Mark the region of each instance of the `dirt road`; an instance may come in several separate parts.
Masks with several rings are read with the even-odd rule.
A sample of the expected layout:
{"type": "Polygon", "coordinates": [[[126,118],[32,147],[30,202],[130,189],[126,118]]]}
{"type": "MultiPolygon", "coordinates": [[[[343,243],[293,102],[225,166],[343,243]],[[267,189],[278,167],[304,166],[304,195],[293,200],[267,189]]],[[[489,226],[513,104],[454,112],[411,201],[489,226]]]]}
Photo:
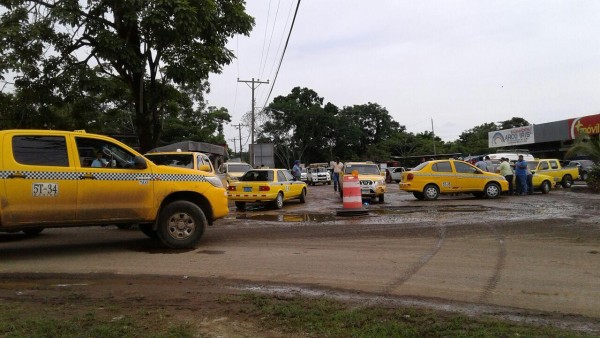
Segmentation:
{"type": "Polygon", "coordinates": [[[600,196],[575,192],[582,189],[558,189],[547,195],[504,197],[497,200],[477,199],[468,195],[445,197],[433,202],[418,201],[411,195],[399,191],[396,184],[391,184],[384,204],[369,204],[370,215],[364,217],[348,218],[336,216],[335,210],[341,207],[341,200],[330,186],[309,187],[308,203],[288,202],[281,211],[256,206],[244,212],[237,212],[232,204],[230,216],[208,228],[199,248],[187,252],[164,249],[135,229],[121,230],[114,227],[47,229],[35,239],[16,234],[0,234],[0,273],[5,277],[18,273],[21,278],[33,273],[76,274],[160,275],[185,279],[197,277],[228,289],[275,293],[295,293],[312,296],[356,297],[370,295],[370,300],[388,297],[420,305],[473,313],[502,312],[520,313],[524,311],[580,317],[586,326],[600,319],[600,196]]]}

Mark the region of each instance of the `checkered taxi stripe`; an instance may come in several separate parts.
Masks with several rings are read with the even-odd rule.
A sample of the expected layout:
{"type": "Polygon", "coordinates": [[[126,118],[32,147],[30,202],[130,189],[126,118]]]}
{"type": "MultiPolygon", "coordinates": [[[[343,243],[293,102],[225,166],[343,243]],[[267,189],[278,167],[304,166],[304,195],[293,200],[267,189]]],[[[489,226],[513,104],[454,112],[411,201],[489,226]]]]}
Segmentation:
{"type": "Polygon", "coordinates": [[[35,180],[71,180],[92,179],[108,181],[138,181],[142,180],[167,181],[180,181],[207,182],[206,177],[201,175],[183,174],[146,174],[126,173],[96,172],[47,172],[25,171],[0,171],[0,179],[12,178],[14,174],[21,178],[35,180]]]}

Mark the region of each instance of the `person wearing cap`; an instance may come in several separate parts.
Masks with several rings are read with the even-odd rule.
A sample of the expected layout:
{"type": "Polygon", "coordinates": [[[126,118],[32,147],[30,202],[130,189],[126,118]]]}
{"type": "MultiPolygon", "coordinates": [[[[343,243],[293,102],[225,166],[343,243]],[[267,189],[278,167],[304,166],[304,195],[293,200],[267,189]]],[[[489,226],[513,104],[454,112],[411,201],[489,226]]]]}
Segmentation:
{"type": "Polygon", "coordinates": [[[497,168],[497,172],[501,175],[505,177],[505,178],[508,182],[508,195],[513,195],[513,179],[514,175],[507,158],[502,157],[501,162],[497,168]]]}
{"type": "Polygon", "coordinates": [[[299,160],[295,160],[294,163],[292,170],[292,175],[296,181],[300,181],[301,179],[301,173],[300,162],[299,160]]]}

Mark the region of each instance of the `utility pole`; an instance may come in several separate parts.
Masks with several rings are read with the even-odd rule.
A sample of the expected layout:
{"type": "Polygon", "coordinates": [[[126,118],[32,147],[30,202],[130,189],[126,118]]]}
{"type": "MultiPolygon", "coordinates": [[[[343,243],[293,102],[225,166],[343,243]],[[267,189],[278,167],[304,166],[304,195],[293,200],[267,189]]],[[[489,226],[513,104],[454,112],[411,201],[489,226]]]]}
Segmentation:
{"type": "MultiPolygon", "coordinates": [[[[236,142],[237,138],[234,138],[229,140],[234,142],[234,155],[237,151],[236,142]]],[[[241,143],[240,141],[240,145],[241,147],[241,143]]]]}
{"type": "Polygon", "coordinates": [[[254,153],[253,149],[254,143],[255,118],[255,100],[254,93],[256,88],[261,84],[268,84],[270,81],[261,81],[257,79],[252,78],[252,80],[241,80],[240,81],[238,77],[238,82],[242,82],[247,84],[251,88],[252,92],[252,101],[251,105],[252,109],[251,114],[251,143],[249,147],[250,164],[254,169],[254,153]]]}
{"type": "Polygon", "coordinates": [[[240,146],[240,150],[239,155],[241,161],[242,159],[242,148],[241,139],[242,141],[241,134],[241,127],[244,126],[246,126],[240,123],[237,125],[233,125],[233,126],[238,128],[239,136],[240,146]]]}

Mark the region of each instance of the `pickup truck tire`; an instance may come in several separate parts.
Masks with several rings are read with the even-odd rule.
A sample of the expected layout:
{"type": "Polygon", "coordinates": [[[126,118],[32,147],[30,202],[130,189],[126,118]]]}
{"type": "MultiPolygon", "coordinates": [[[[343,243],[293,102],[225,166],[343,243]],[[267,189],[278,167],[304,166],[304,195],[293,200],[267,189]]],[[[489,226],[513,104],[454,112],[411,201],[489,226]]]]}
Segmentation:
{"type": "Polygon", "coordinates": [[[438,187],[434,184],[429,184],[427,185],[426,185],[423,191],[424,198],[427,200],[435,200],[439,197],[440,193],[440,191],[438,187]]]}
{"type": "Polygon", "coordinates": [[[22,230],[25,235],[30,236],[36,236],[40,234],[44,229],[45,228],[35,228],[33,229],[28,229],[22,230]]]}
{"type": "Polygon", "coordinates": [[[243,202],[235,202],[235,205],[238,210],[243,211],[245,208],[245,204],[247,203],[243,202]]]}
{"type": "Polygon", "coordinates": [[[551,183],[548,181],[543,181],[541,185],[540,186],[540,190],[542,193],[543,194],[548,194],[550,192],[551,188],[551,183]]]}
{"type": "Polygon", "coordinates": [[[385,198],[384,195],[384,194],[380,195],[379,194],[378,201],[380,203],[384,203],[385,198]]]}
{"type": "Polygon", "coordinates": [[[167,205],[161,210],[157,227],[157,234],[159,239],[167,246],[171,248],[177,249],[194,248],[201,237],[207,224],[206,218],[201,208],[192,202],[186,201],[174,201],[167,205]]]}
{"type": "Polygon", "coordinates": [[[493,199],[498,198],[501,194],[501,187],[496,183],[488,183],[485,187],[484,191],[485,197],[489,199],[493,199]]]}
{"type": "Polygon", "coordinates": [[[565,188],[569,188],[571,187],[573,183],[573,177],[572,179],[571,175],[566,175],[562,178],[561,185],[565,188]]]}
{"type": "Polygon", "coordinates": [[[143,233],[148,237],[152,239],[158,239],[158,236],[156,232],[153,228],[153,224],[139,224],[138,226],[142,233],[143,233]]]}

